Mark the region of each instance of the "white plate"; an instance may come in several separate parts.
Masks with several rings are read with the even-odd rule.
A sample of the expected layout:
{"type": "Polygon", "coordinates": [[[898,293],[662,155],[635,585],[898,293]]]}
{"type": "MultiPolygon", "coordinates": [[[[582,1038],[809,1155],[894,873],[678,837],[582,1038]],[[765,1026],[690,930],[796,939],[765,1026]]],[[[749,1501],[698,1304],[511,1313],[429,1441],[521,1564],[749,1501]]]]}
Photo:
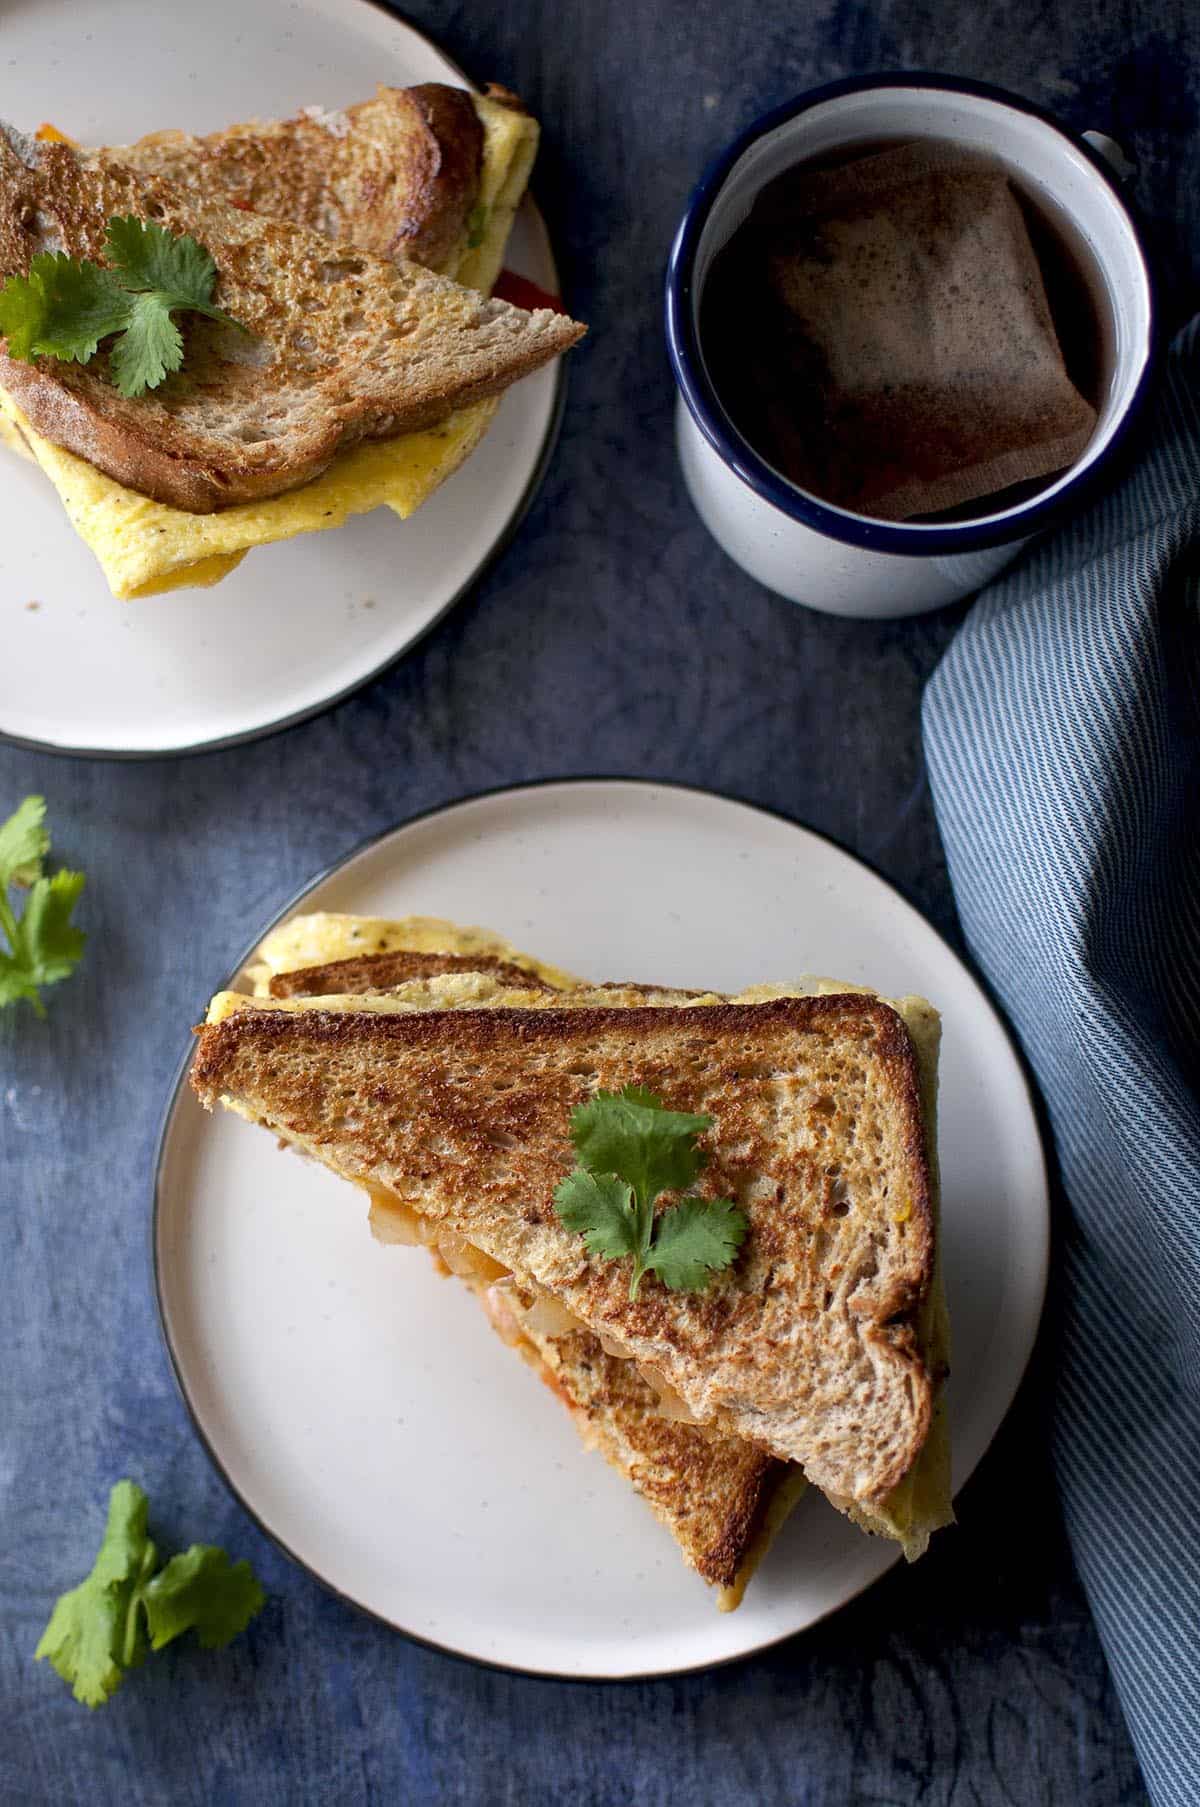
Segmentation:
{"type": "MultiPolygon", "coordinates": [[[[480,450],[405,524],[383,508],[338,529],[255,550],[220,586],[128,602],[115,602],[91,553],[70,527],[55,491],[41,472],[0,448],[0,735],[60,751],[140,756],[210,747],[255,737],[317,712],[372,677],[423,634],[466,589],[515,528],[543,471],[558,422],[563,374],[557,365],[530,376],[508,393],[480,450]]],[[[365,0],[209,0],[201,10],[154,0],[6,0],[0,32],[0,117],[30,128],[47,119],[88,143],[124,142],[164,125],[206,132],[243,118],[284,116],[303,104],[348,102],[373,92],[376,83],[464,82],[456,67],[416,30],[365,0]]],[[[517,218],[507,260],[515,271],[556,293],[557,274],[539,215],[528,201],[517,218]]],[[[480,68],[478,78],[504,80],[511,72],[480,68]]]]}
{"type": "MultiPolygon", "coordinates": [[[[435,1278],[422,1251],[375,1245],[351,1190],[323,1170],[279,1153],[271,1137],[229,1114],[206,1115],[182,1087],[165,1123],[157,1186],[156,1256],[161,1317],[183,1393],[214,1460],[245,1505],[294,1557],[332,1587],[403,1631],[452,1651],[521,1670],[581,1678],[660,1674],[726,1661],[800,1630],[846,1602],[893,1564],[894,1546],[864,1537],[816,1495],[804,1498],[735,1613],[724,1616],[645,1506],[598,1455],[585,1453],[563,1409],[495,1335],[465,1287],[435,1278]]],[[[954,1337],[951,1401],[956,1487],[970,1474],[1000,1424],[1025,1366],[1039,1319],[1046,1276],[1048,1209],[1043,1157],[1027,1087],[1004,1029],[975,981],[940,936],[882,880],[830,842],[773,815],[701,792],[629,782],[552,783],[478,797],[403,826],[351,857],[289,907],[392,915],[419,912],[484,923],[550,960],[595,978],[635,976],[728,989],[812,971],[930,997],[944,1012],[942,1132],[946,1269],[954,1337]]]]}

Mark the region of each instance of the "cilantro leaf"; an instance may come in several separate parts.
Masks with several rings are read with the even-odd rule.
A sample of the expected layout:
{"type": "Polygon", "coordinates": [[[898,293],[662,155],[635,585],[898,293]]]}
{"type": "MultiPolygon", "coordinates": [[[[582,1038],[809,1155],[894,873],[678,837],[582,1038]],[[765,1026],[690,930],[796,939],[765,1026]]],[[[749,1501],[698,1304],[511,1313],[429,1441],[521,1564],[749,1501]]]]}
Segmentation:
{"type": "Polygon", "coordinates": [[[667,1190],[682,1190],[692,1183],[706,1161],[696,1144],[696,1136],[711,1126],[712,1118],[666,1110],[652,1093],[629,1085],[619,1093],[601,1092],[571,1113],[572,1140],[581,1164],[591,1172],[617,1173],[632,1186],[639,1203],[667,1190]]]}
{"type": "Polygon", "coordinates": [[[655,1271],[671,1291],[691,1291],[705,1288],[713,1272],[731,1264],[746,1234],[747,1222],[743,1213],[728,1199],[710,1200],[690,1196],[660,1215],[645,1267],[655,1271]]]}
{"type": "Polygon", "coordinates": [[[45,1010],[41,1003],[38,987],[16,960],[0,951],[0,1008],[24,1000],[32,1004],[37,1015],[44,1016],[45,1010]]]}
{"type": "Polygon", "coordinates": [[[184,351],[182,335],[171,314],[176,310],[193,310],[235,327],[238,323],[210,303],[217,276],[216,265],[206,248],[188,235],[174,236],[160,225],[131,216],[113,216],[109,221],[105,249],[116,278],[132,293],[129,323],[113,349],[110,367],[120,393],[130,399],[159,386],[168,374],[182,367],[184,351]]]}
{"type": "Polygon", "coordinates": [[[108,223],[105,251],[114,274],[124,288],[131,291],[159,291],[180,297],[180,305],[210,302],[217,275],[215,263],[206,248],[188,235],[175,236],[156,223],[131,216],[113,216],[108,223]]]}
{"type": "Polygon", "coordinates": [[[0,290],[0,331],[5,337],[8,354],[18,361],[31,361],[44,317],[44,298],[40,284],[32,273],[28,276],[12,275],[0,290]]]}
{"type": "Polygon", "coordinates": [[[24,963],[33,983],[40,986],[55,983],[67,977],[81,958],[85,941],[84,933],[70,922],[70,915],[85,885],[85,874],[61,869],[51,877],[40,876],[32,885],[24,913],[18,924],[18,942],[14,952],[24,963]]]}
{"type": "Polygon", "coordinates": [[[747,1218],[729,1199],[707,1200],[688,1195],[654,1217],[654,1202],[663,1191],[683,1191],[696,1177],[707,1159],[696,1139],[711,1126],[712,1117],[667,1110],[653,1093],[629,1085],[619,1093],[601,1092],[571,1113],[571,1135],[580,1163],[555,1191],[554,1204],[564,1226],[582,1233],[589,1253],[605,1258],[632,1257],[629,1295],[636,1300],[644,1273],[653,1270],[672,1291],[702,1290],[714,1272],[730,1266],[747,1232],[747,1218]]]}
{"type": "Polygon", "coordinates": [[[206,248],[187,234],[174,236],[156,223],[131,216],[113,216],[109,221],[105,247],[117,278],[127,290],[156,298],[161,308],[168,310],[183,309],[201,312],[211,319],[244,330],[236,320],[210,302],[217,277],[216,265],[206,248]]]}
{"type": "Polygon", "coordinates": [[[110,356],[110,369],[119,392],[128,399],[134,399],[146,390],[158,387],[168,374],[179,369],[183,361],[183,338],[162,295],[147,292],[134,298],[127,330],[116,340],[110,356]]]}
{"type": "Polygon", "coordinates": [[[48,877],[41,868],[51,842],[44,826],[45,802],[40,796],[26,798],[6,823],[0,824],[0,927],[9,949],[0,948],[0,1008],[25,999],[40,1017],[45,1015],[39,989],[68,977],[82,956],[86,937],[70,918],[85,884],[84,874],[63,869],[48,877]],[[28,899],[19,917],[8,897],[8,888],[15,884],[28,886],[28,899]]]}
{"type": "Polygon", "coordinates": [[[0,329],[7,339],[9,354],[19,361],[28,361],[35,355],[48,355],[64,361],[89,362],[102,339],[126,327],[132,301],[109,270],[61,253],[41,253],[32,259],[27,276],[12,276],[0,292],[0,329]]]}
{"type": "Polygon", "coordinates": [[[186,309],[245,331],[237,321],[211,303],[218,272],[208,249],[186,234],[175,236],[155,222],[117,215],[109,220],[105,246],[110,268],[60,253],[41,253],[32,260],[27,275],[10,277],[0,290],[0,328],[11,356],[24,362],[42,354],[87,365],[104,339],[115,336],[109,367],[120,394],[132,399],[155,387],[183,364],[184,342],[172,315],[186,309]]]}
{"type": "Polygon", "coordinates": [[[185,1552],[175,1555],[146,1585],[143,1592],[152,1650],[157,1651],[190,1628],[195,1629],[202,1648],[222,1648],[242,1632],[265,1603],[266,1596],[245,1559],[234,1563],[220,1547],[194,1544],[185,1552]]]}
{"type": "Polygon", "coordinates": [[[35,1660],[46,1658],[82,1704],[95,1708],[109,1699],[124,1678],[125,1672],[190,1628],[195,1628],[202,1647],[221,1647],[238,1635],[265,1603],[265,1595],[245,1561],[234,1562],[218,1547],[193,1545],[158,1569],[158,1552],[147,1531],[148,1503],[142,1488],[124,1479],[111,1490],[105,1534],[91,1573],[79,1586],[60,1596],[35,1651],[35,1660]]]}
{"type": "Polygon", "coordinates": [[[44,825],[46,807],[44,797],[32,795],[25,798],[10,818],[0,826],[0,889],[13,885],[30,885],[41,873],[43,859],[50,849],[50,836],[44,825]]]}
{"type": "Polygon", "coordinates": [[[638,1224],[634,1209],[632,1187],[613,1175],[597,1175],[577,1167],[557,1188],[554,1197],[557,1213],[566,1227],[584,1233],[588,1253],[611,1258],[637,1253],[639,1248],[638,1224]]]}
{"type": "Polygon", "coordinates": [[[111,1493],[104,1537],[90,1575],[78,1587],[60,1596],[35,1651],[35,1660],[46,1658],[64,1681],[71,1685],[76,1699],[92,1708],[102,1705],[119,1686],[125,1670],[144,1659],[145,1643],[138,1616],[138,1586],[153,1568],[157,1553],[147,1534],[147,1499],[137,1484],[127,1480],[116,1483],[111,1493]]]}

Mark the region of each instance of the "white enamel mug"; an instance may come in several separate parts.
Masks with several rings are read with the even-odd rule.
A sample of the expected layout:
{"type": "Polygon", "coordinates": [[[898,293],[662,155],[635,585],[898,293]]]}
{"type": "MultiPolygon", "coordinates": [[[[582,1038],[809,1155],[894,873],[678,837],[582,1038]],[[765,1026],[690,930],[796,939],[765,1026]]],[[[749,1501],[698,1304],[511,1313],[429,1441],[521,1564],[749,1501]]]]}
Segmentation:
{"type": "Polygon", "coordinates": [[[723,549],[752,576],[783,597],[825,612],[871,618],[904,617],[941,607],[977,589],[1112,471],[1147,388],[1153,363],[1154,307],[1148,260],[1112,165],[1121,154],[1096,134],[1090,144],[1029,102],[987,85],[938,75],[886,76],[840,82],[807,93],[759,119],[717,160],[693,193],[672,249],[667,278],[666,332],[677,387],[676,432],[683,477],[700,516],[723,549]],[[788,481],[742,437],[726,413],[708,375],[699,328],[699,305],[712,260],[746,218],[762,187],[795,164],[864,142],[930,137],[965,145],[1004,165],[1088,270],[1093,307],[1100,324],[1103,383],[1096,429],[1081,458],[1058,478],[1016,506],[950,523],[883,522],[834,506],[788,481]]]}

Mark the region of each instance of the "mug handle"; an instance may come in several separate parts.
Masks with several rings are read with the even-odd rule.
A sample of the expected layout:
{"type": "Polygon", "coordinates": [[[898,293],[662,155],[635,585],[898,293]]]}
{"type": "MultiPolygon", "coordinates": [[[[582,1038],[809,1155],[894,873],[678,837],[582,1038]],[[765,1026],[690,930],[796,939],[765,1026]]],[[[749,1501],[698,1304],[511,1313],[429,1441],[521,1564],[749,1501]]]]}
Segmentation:
{"type": "Polygon", "coordinates": [[[1085,130],[1081,135],[1093,149],[1108,162],[1119,180],[1124,183],[1135,173],[1137,166],[1126,154],[1120,145],[1106,134],[1093,130],[1085,130]]]}

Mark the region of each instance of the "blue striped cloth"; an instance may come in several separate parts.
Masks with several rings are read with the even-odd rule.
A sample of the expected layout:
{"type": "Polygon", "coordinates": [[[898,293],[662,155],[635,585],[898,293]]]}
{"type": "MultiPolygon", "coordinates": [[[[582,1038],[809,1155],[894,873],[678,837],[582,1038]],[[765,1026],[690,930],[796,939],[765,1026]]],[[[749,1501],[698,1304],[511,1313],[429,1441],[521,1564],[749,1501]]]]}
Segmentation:
{"type": "Polygon", "coordinates": [[[1200,317],[1174,343],[1144,454],[1116,488],[982,594],[926,689],[923,730],[933,794],[964,932],[973,955],[1011,1019],[1046,1100],[1066,1199],[1050,1287],[1061,1327],[1054,1437],[1056,1466],[1069,1535],[1155,1807],[1200,1803],[1200,383],[1200,317]]]}

